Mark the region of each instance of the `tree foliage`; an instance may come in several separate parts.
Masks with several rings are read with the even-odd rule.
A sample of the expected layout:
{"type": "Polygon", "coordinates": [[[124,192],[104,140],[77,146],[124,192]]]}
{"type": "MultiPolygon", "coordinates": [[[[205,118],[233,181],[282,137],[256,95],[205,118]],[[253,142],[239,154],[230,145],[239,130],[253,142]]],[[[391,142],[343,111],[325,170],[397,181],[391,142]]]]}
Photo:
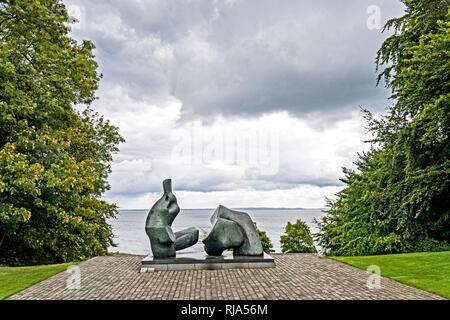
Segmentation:
{"type": "Polygon", "coordinates": [[[101,76],[97,71],[97,64],[94,59],[94,43],[85,40],[80,44],[69,36],[70,24],[75,21],[68,16],[65,6],[58,0],[35,1],[31,0],[0,0],[0,261],[8,263],[52,263],[76,260],[106,253],[107,247],[112,244],[112,232],[105,219],[116,215],[116,206],[99,199],[102,193],[109,188],[106,178],[109,172],[113,153],[118,152],[117,145],[123,140],[113,125],[89,108],[89,104],[96,99],[95,94],[101,76]],[[74,105],[87,105],[82,113],[74,109],[74,105]]]}
{"type": "Polygon", "coordinates": [[[337,196],[337,200],[328,202],[329,209],[324,218],[318,223],[320,230],[318,237],[321,245],[329,255],[362,255],[419,251],[444,250],[450,248],[450,162],[449,158],[450,98],[450,24],[449,3],[445,0],[405,0],[406,10],[405,15],[388,21],[384,28],[393,30],[394,34],[385,40],[378,52],[376,62],[378,68],[382,68],[377,81],[384,81],[391,90],[394,102],[382,117],[376,118],[367,110],[363,110],[369,132],[373,134],[370,151],[359,155],[355,170],[343,169],[345,177],[341,180],[347,185],[337,196]]]}
{"type": "Polygon", "coordinates": [[[308,226],[302,220],[298,219],[295,224],[288,223],[285,228],[285,235],[282,235],[280,239],[281,247],[283,253],[316,253],[317,251],[314,245],[312,237],[308,226]]]}
{"type": "Polygon", "coordinates": [[[273,247],[273,245],[270,239],[267,235],[265,231],[261,231],[257,226],[255,222],[254,223],[254,224],[259,236],[263,249],[264,252],[269,253],[274,252],[273,247]]]}

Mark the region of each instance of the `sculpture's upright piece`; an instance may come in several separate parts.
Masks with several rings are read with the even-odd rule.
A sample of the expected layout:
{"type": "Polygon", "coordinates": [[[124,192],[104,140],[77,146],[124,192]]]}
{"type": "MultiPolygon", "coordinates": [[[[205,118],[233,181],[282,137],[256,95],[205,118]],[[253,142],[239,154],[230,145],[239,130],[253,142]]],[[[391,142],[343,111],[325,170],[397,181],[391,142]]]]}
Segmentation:
{"type": "Polygon", "coordinates": [[[173,233],[171,227],[174,220],[180,210],[175,196],[172,191],[171,179],[165,179],[163,183],[164,194],[152,207],[147,217],[145,229],[148,236],[149,237],[154,258],[161,258],[176,257],[176,251],[189,247],[197,243],[199,234],[198,230],[195,228],[189,228],[179,232],[173,233]]]}
{"type": "Polygon", "coordinates": [[[219,205],[211,218],[211,222],[213,225],[211,230],[204,240],[205,250],[208,255],[220,256],[224,250],[233,248],[233,255],[250,256],[258,256],[263,255],[263,248],[258,233],[254,224],[250,217],[247,213],[231,210],[221,205],[219,205]]]}

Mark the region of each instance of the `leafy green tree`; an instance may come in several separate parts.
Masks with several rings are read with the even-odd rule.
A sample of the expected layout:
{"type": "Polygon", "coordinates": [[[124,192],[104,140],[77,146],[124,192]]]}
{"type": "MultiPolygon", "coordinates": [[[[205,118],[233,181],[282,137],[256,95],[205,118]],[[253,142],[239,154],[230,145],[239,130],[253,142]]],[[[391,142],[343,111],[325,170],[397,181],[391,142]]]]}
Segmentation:
{"type": "Polygon", "coordinates": [[[356,170],[343,169],[345,176],[342,180],[347,186],[338,195],[337,201],[329,201],[329,209],[326,215],[319,223],[318,241],[328,254],[341,255],[362,255],[417,251],[450,250],[450,150],[448,141],[450,126],[450,27],[449,1],[444,0],[405,0],[406,10],[405,15],[388,21],[384,29],[394,29],[394,34],[385,41],[378,52],[376,62],[378,68],[385,68],[379,73],[378,81],[384,81],[392,91],[393,104],[388,109],[386,115],[376,118],[367,110],[363,110],[369,132],[373,135],[370,152],[361,154],[356,162],[356,170]]]}
{"type": "Polygon", "coordinates": [[[282,235],[280,239],[282,251],[284,253],[316,253],[317,251],[314,245],[312,237],[308,226],[302,220],[298,219],[295,224],[288,223],[285,228],[285,235],[282,235]]]}
{"type": "Polygon", "coordinates": [[[116,206],[98,199],[109,187],[107,180],[113,153],[118,152],[117,145],[123,140],[113,125],[88,107],[94,99],[100,77],[93,54],[94,44],[85,40],[80,44],[69,36],[70,24],[75,21],[68,16],[65,6],[58,0],[35,1],[31,0],[0,0],[0,262],[29,264],[65,262],[105,254],[108,246],[113,244],[111,228],[105,221],[117,213],[116,206]],[[86,105],[84,112],[76,112],[74,105],[86,105]]]}
{"type": "Polygon", "coordinates": [[[273,248],[273,244],[271,243],[270,239],[267,235],[265,231],[263,231],[259,230],[255,222],[254,223],[254,224],[260,238],[260,239],[263,249],[264,252],[269,253],[274,252],[273,248]]]}

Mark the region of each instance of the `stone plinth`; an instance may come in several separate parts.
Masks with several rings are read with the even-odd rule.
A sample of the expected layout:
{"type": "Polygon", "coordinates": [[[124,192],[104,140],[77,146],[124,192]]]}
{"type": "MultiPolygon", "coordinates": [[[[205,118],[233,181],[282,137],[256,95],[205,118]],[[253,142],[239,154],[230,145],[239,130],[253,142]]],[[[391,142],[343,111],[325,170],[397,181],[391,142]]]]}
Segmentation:
{"type": "Polygon", "coordinates": [[[232,251],[228,251],[219,256],[210,256],[205,253],[177,253],[177,257],[171,258],[156,259],[151,255],[144,258],[141,262],[141,272],[168,270],[215,270],[241,268],[271,268],[275,267],[275,262],[273,257],[265,253],[261,256],[233,256],[232,251]]]}

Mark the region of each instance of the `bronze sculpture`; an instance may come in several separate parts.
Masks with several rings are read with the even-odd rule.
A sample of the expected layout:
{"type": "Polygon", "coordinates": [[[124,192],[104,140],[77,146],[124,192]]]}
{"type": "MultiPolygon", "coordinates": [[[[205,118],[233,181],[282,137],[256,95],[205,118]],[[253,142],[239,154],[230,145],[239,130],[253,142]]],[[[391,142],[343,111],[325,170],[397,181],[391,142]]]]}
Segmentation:
{"type": "MultiPolygon", "coordinates": [[[[206,253],[211,256],[221,256],[224,250],[232,249],[235,256],[261,256],[264,254],[259,235],[253,222],[247,213],[229,209],[221,205],[219,205],[211,218],[212,228],[206,237],[203,241],[206,253]]],[[[198,242],[199,232],[197,228],[190,228],[174,233],[171,227],[174,220],[180,211],[176,198],[172,191],[171,179],[165,179],[163,183],[164,194],[152,207],[147,217],[145,229],[150,241],[154,259],[176,258],[176,251],[190,247],[198,242]]]]}

